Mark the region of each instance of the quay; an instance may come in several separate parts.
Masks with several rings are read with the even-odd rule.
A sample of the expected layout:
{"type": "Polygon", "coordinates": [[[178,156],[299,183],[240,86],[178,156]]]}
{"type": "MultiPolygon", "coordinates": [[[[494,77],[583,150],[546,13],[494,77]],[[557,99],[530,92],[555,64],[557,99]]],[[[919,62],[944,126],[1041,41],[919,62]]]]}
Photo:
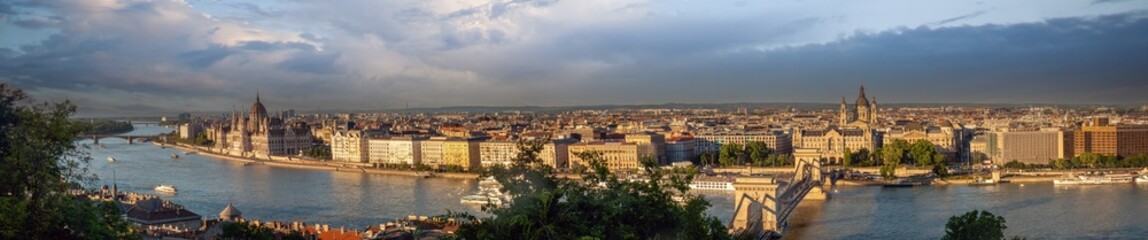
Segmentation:
{"type": "MultiPolygon", "coordinates": [[[[243,157],[217,153],[205,148],[180,144],[164,144],[153,141],[153,145],[159,146],[170,147],[184,151],[193,151],[205,156],[216,159],[239,162],[247,164],[254,164],[288,168],[304,169],[328,171],[343,172],[356,172],[372,174],[417,177],[421,177],[417,171],[398,170],[388,169],[379,169],[371,168],[365,165],[361,165],[338,163],[329,163],[291,158],[286,156],[286,160],[266,159],[262,159],[251,157],[243,157]]],[[[477,179],[480,175],[476,173],[450,172],[444,172],[440,173],[436,172],[433,177],[457,179],[477,179]]]]}

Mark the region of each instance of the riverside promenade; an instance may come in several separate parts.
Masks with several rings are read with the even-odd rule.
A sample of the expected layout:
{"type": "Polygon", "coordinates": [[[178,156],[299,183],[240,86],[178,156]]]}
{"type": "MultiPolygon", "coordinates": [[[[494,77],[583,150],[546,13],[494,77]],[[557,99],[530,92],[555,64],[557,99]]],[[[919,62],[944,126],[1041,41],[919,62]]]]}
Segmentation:
{"type": "MultiPolygon", "coordinates": [[[[196,146],[190,146],[182,144],[166,144],[153,142],[154,146],[169,147],[187,152],[192,152],[212,158],[223,160],[277,167],[318,170],[342,172],[357,172],[371,174],[375,174],[416,177],[421,177],[417,171],[384,169],[371,168],[365,164],[339,163],[314,161],[290,157],[276,157],[283,159],[278,160],[274,158],[263,159],[259,158],[237,156],[213,152],[209,149],[196,146]]],[[[463,179],[477,179],[480,174],[472,173],[444,172],[435,172],[434,177],[440,178],[463,179]]]]}

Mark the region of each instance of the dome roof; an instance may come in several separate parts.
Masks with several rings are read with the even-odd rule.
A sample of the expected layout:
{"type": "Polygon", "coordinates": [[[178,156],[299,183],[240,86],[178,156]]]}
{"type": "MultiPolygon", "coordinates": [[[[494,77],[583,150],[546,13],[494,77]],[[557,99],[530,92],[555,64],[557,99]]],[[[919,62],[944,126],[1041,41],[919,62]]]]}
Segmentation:
{"type": "Polygon", "coordinates": [[[868,106],[870,105],[868,100],[867,100],[863,86],[861,86],[859,91],[859,95],[855,103],[857,107],[864,106],[868,106]]]}
{"type": "Polygon", "coordinates": [[[251,115],[260,116],[266,116],[267,112],[263,104],[261,103],[260,98],[258,92],[257,95],[256,102],[251,106],[250,113],[251,115]]]}
{"type": "Polygon", "coordinates": [[[220,219],[231,220],[231,219],[235,219],[241,217],[241,212],[237,209],[229,202],[227,206],[221,211],[219,215],[220,219]]]}

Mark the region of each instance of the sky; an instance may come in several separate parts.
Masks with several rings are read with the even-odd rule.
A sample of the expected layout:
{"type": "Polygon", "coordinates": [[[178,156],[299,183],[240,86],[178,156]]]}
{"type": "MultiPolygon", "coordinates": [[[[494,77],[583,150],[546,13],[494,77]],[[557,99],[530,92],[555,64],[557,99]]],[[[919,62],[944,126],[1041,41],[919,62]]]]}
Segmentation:
{"type": "Polygon", "coordinates": [[[300,111],[359,110],[454,106],[566,106],[612,104],[764,102],[840,102],[840,98],[855,99],[860,85],[881,103],[983,103],[1148,104],[1148,0],[891,1],[745,0],[652,1],[644,0],[376,0],[259,0],[237,1],[209,0],[0,0],[0,80],[24,89],[38,101],[70,100],[79,106],[81,115],[132,115],[224,111],[248,107],[258,93],[269,110],[296,109],[300,111]]]}

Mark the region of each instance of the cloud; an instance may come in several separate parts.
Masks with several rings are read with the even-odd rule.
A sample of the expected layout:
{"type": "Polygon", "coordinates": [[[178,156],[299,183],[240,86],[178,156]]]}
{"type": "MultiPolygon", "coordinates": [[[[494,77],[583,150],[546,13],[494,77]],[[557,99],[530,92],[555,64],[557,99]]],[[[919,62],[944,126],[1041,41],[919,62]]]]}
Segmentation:
{"type": "Polygon", "coordinates": [[[249,1],[245,2],[156,0],[30,1],[0,2],[1,29],[51,29],[51,35],[13,37],[21,46],[0,51],[0,80],[12,82],[41,97],[84,99],[80,108],[141,114],[163,109],[199,111],[228,111],[233,104],[247,105],[256,90],[276,106],[306,109],[372,109],[411,106],[486,105],[558,105],[632,103],[752,101],[833,101],[863,82],[892,101],[1051,101],[1132,102],[1126,92],[1144,88],[1127,77],[1144,73],[1131,63],[1144,60],[1130,49],[1143,49],[1144,7],[1132,2],[1111,1],[1093,6],[1092,1],[934,2],[902,1],[854,2],[793,1],[760,1],[712,2],[624,0],[545,1],[505,0],[470,1],[422,0],[359,1],[249,1]],[[1124,88],[1106,88],[1080,83],[1088,79],[1124,88]],[[1077,89],[1088,89],[1081,97],[1057,98],[1077,89]],[[914,81],[933,88],[908,89],[914,81]],[[935,89],[959,89],[968,95],[935,89]],[[130,105],[122,99],[142,99],[130,105]]]}

